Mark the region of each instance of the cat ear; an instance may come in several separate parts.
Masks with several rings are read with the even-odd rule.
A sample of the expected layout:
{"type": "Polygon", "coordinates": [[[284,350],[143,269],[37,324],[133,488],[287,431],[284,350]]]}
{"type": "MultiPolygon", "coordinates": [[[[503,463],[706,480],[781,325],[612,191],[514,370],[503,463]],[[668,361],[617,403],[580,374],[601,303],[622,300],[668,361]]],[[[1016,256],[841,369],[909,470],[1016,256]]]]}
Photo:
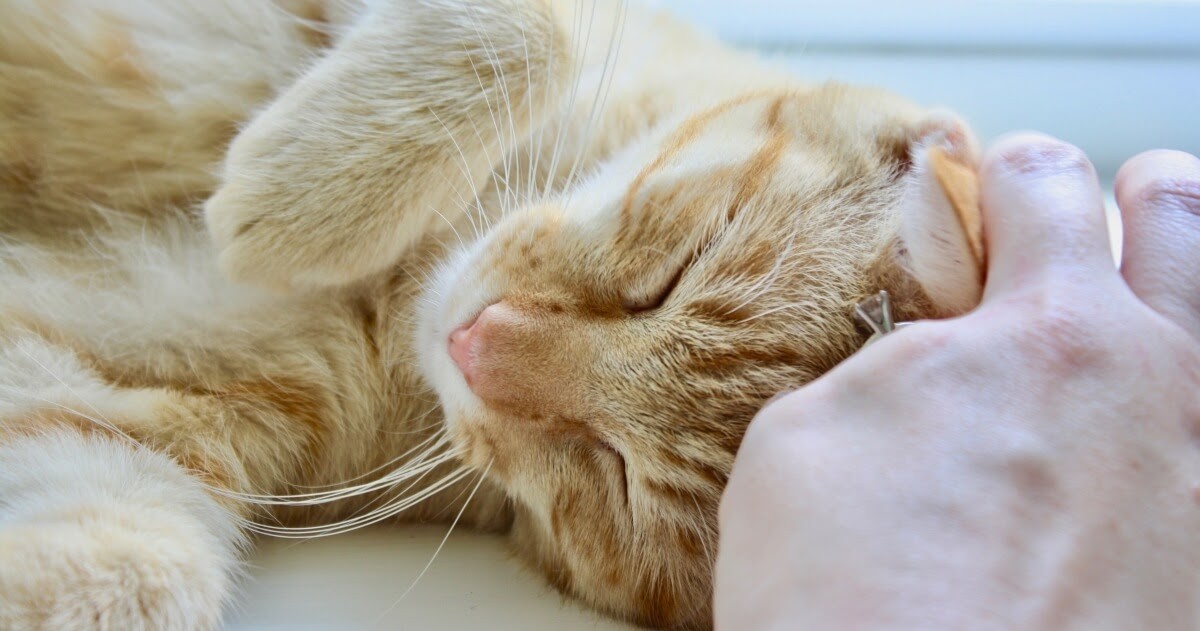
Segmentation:
{"type": "Polygon", "coordinates": [[[975,307],[981,300],[986,269],[986,254],[983,240],[977,164],[978,150],[972,135],[962,122],[952,115],[938,113],[928,117],[916,126],[909,149],[909,169],[902,178],[903,190],[900,212],[900,237],[905,253],[903,263],[938,308],[948,314],[961,314],[975,307]]]}

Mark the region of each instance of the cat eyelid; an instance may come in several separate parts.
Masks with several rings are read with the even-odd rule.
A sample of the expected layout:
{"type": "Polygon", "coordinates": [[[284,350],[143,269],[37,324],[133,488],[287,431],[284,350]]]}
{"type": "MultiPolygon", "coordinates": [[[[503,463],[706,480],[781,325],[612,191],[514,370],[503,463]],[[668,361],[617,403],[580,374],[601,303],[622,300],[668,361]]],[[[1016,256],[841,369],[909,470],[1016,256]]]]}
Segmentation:
{"type": "Polygon", "coordinates": [[[688,265],[683,265],[674,273],[667,283],[649,298],[642,300],[636,300],[628,301],[623,305],[625,310],[633,314],[643,313],[656,310],[663,306],[675,290],[681,280],[688,265]]]}
{"type": "Polygon", "coordinates": [[[630,491],[629,484],[628,463],[622,451],[616,447],[609,441],[602,439],[597,442],[601,451],[610,455],[617,460],[616,466],[620,477],[620,486],[623,493],[623,498],[626,505],[628,505],[630,500],[630,491]]]}
{"type": "Polygon", "coordinates": [[[660,308],[668,301],[680,283],[686,273],[696,261],[700,259],[708,249],[717,240],[718,235],[714,233],[708,236],[702,244],[691,252],[687,260],[680,265],[676,271],[660,289],[649,298],[644,300],[626,300],[623,306],[626,311],[634,315],[651,312],[660,308]]]}

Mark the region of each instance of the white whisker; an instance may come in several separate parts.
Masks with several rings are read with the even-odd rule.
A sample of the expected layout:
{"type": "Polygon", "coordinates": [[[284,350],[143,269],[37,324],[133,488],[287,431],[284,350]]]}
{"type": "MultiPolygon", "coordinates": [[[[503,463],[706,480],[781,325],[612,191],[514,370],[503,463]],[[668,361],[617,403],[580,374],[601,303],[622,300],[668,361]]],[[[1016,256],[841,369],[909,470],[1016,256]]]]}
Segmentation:
{"type": "MultiPolygon", "coordinates": [[[[479,189],[470,170],[468,161],[458,141],[445,123],[431,107],[429,110],[450,139],[456,150],[459,156],[461,163],[460,167],[470,186],[475,196],[477,202],[481,207],[482,204],[478,197],[479,189]]],[[[475,229],[475,236],[478,240],[480,236],[480,230],[475,224],[473,217],[471,217],[472,225],[475,229]]],[[[458,234],[455,229],[455,234],[458,234]]]]}
{"type": "Polygon", "coordinates": [[[24,348],[17,344],[17,347],[29,360],[33,362],[68,391],[73,397],[92,410],[98,419],[92,416],[83,414],[66,406],[37,397],[32,397],[79,415],[115,433],[132,444],[141,446],[137,441],[106,418],[102,412],[89,402],[80,396],[78,392],[24,348]]]}
{"type": "MultiPolygon", "coordinates": [[[[366,478],[392,466],[404,459],[414,452],[439,438],[439,433],[434,433],[407,451],[363,473],[341,481],[342,482],[318,485],[293,485],[294,488],[313,489],[330,489],[336,487],[342,487],[349,483],[366,478]]],[[[430,414],[428,412],[414,420],[419,420],[430,414]]]]}
{"type": "Polygon", "coordinates": [[[595,131],[596,124],[602,116],[602,112],[607,102],[608,94],[615,77],[615,71],[623,38],[628,9],[628,4],[626,0],[622,0],[619,6],[619,13],[613,25],[609,43],[609,49],[607,53],[591,108],[588,115],[587,122],[583,135],[583,140],[580,144],[564,185],[564,189],[569,195],[575,181],[579,166],[595,131]]]}
{"type": "MultiPolygon", "coordinates": [[[[488,90],[479,72],[473,56],[468,52],[468,59],[488,109],[490,118],[494,129],[496,133],[496,138],[501,158],[505,171],[505,187],[507,187],[508,173],[508,151],[505,149],[500,125],[496,118],[496,111],[492,105],[488,90]]],[[[477,21],[474,25],[477,35],[479,34],[479,29],[477,21]]],[[[481,46],[483,43],[481,35],[479,38],[481,46]]],[[[487,145],[481,139],[481,144],[487,145]]],[[[496,175],[493,172],[493,182],[496,175]]]]}
{"type": "Polygon", "coordinates": [[[381,614],[377,622],[391,612],[416,586],[428,571],[442,550],[459,521],[489,473],[493,461],[489,461],[488,465],[479,475],[478,480],[452,522],[447,532],[435,550],[433,555],[411,584],[391,606],[381,614]]]}
{"type": "Polygon", "coordinates": [[[471,473],[471,469],[463,467],[453,472],[441,480],[419,491],[414,495],[402,497],[364,515],[327,525],[307,527],[284,527],[246,522],[245,527],[255,533],[280,538],[308,538],[330,536],[355,530],[387,520],[453,485],[471,473]]]}
{"type": "MultiPolygon", "coordinates": [[[[524,190],[527,198],[535,188],[535,181],[537,169],[537,161],[540,154],[540,146],[535,146],[532,140],[532,135],[535,131],[534,110],[532,105],[535,98],[532,80],[532,72],[528,41],[528,36],[522,23],[522,43],[525,63],[526,89],[528,103],[526,108],[528,119],[528,132],[531,136],[526,139],[527,153],[527,182],[524,190]]],[[[553,48],[555,44],[555,38],[550,38],[550,52],[547,59],[548,77],[551,70],[550,65],[553,61],[553,48]]],[[[543,91],[541,112],[547,115],[547,96],[549,92],[548,88],[543,91]]]]}
{"type": "MultiPolygon", "coordinates": [[[[335,490],[281,495],[242,493],[226,490],[218,491],[222,496],[256,505],[271,506],[308,506],[333,502],[359,496],[393,486],[454,459],[456,455],[452,452],[435,453],[450,443],[449,439],[443,435],[435,435],[437,440],[404,466],[375,480],[335,490]]],[[[423,447],[423,443],[411,451],[423,447]]]]}
{"type": "MultiPolygon", "coordinates": [[[[555,142],[551,152],[547,181],[544,185],[543,200],[555,187],[555,183],[567,126],[576,106],[581,86],[583,71],[586,64],[588,43],[590,39],[590,25],[587,37],[583,37],[583,10],[581,1],[575,4],[579,9],[574,18],[574,23],[571,41],[578,45],[583,38],[583,44],[578,48],[579,56],[577,64],[573,71],[574,85],[568,102],[564,110],[565,115],[561,117],[556,134],[555,142]]],[[[598,1],[593,0],[591,17],[593,23],[598,1]]]]}
{"type": "MultiPolygon", "coordinates": [[[[499,79],[500,93],[497,98],[502,101],[509,117],[507,119],[511,141],[516,144],[518,136],[515,126],[515,116],[512,110],[512,102],[503,65],[500,60],[499,53],[487,32],[481,31],[476,12],[471,9],[470,13],[475,30],[485,48],[489,53],[489,63],[495,71],[499,79]],[[482,41],[486,38],[487,42],[482,41]]],[[[515,151],[502,149],[502,160],[504,175],[504,184],[502,197],[507,198],[512,189],[511,185],[510,164],[515,151]]],[[[501,134],[501,130],[497,129],[498,139],[501,134]]],[[[487,228],[490,232],[490,221],[487,228]]]]}

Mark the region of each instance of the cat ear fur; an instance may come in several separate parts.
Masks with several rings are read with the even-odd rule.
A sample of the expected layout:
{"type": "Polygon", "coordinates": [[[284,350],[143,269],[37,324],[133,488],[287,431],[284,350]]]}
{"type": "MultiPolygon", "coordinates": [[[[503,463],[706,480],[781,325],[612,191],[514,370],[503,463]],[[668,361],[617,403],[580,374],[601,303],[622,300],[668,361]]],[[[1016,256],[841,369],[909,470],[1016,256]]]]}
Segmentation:
{"type": "Polygon", "coordinates": [[[979,191],[976,143],[964,124],[952,115],[938,113],[928,117],[916,127],[910,149],[911,167],[903,178],[900,236],[906,254],[903,263],[934,303],[948,315],[966,313],[981,301],[986,268],[979,191]]]}

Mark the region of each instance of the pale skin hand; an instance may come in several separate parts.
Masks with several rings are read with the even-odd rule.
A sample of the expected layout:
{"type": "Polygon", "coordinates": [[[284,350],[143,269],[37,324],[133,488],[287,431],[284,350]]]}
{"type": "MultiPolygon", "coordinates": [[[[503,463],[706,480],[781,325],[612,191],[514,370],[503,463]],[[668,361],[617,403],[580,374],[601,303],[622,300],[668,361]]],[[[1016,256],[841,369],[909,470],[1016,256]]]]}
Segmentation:
{"type": "Polygon", "coordinates": [[[1111,262],[1099,189],[1093,169],[1079,150],[1048,138],[1029,135],[1002,140],[987,153],[980,175],[990,267],[982,306],[956,320],[916,324],[887,337],[805,388],[782,398],[760,412],[746,436],[721,507],[715,605],[718,629],[845,629],[865,628],[1196,629],[1200,621],[1200,160],[1183,153],[1158,151],[1140,155],[1124,165],[1115,184],[1126,230],[1121,272],[1111,262]]]}

